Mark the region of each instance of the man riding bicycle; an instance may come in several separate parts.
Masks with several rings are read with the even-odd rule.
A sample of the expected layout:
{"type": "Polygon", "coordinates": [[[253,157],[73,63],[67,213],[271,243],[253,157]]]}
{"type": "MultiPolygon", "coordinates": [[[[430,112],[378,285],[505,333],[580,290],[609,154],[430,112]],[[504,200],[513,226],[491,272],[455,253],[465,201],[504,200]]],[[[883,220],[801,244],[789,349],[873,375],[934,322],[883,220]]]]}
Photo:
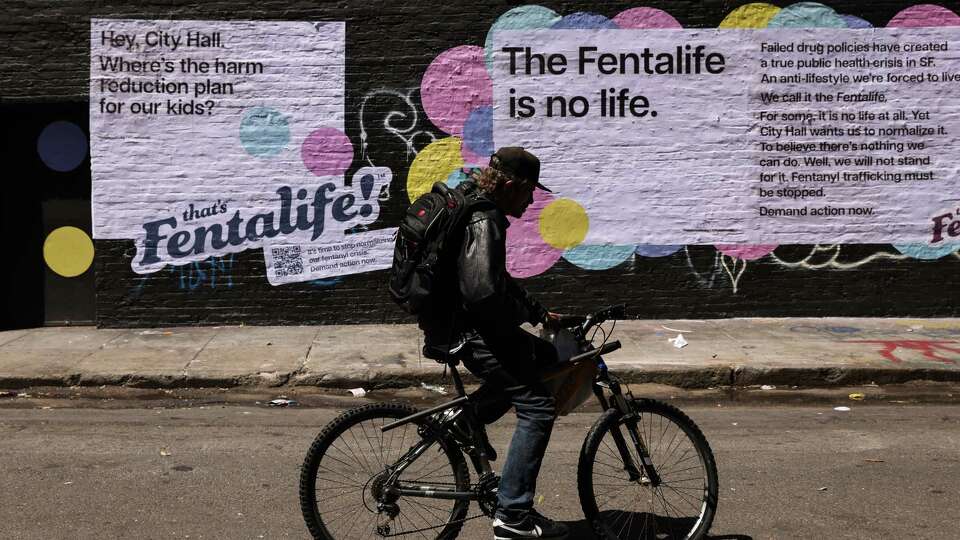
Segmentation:
{"type": "MultiPolygon", "coordinates": [[[[495,539],[529,538],[559,538],[567,535],[567,527],[541,515],[532,508],[536,482],[556,416],[554,398],[541,381],[539,373],[546,366],[558,360],[554,345],[521,329],[520,325],[526,321],[534,325],[560,317],[548,311],[513,280],[505,267],[507,216],[520,218],[532,202],[535,189],[549,190],[539,183],[540,162],[534,155],[518,147],[506,147],[498,150],[491,158],[489,166],[479,170],[456,188],[467,194],[493,202],[466,215],[464,230],[449,244],[438,287],[450,301],[444,306],[420,317],[419,325],[424,332],[426,356],[442,360],[452,353],[462,360],[465,366],[485,383],[471,397],[475,414],[485,425],[494,422],[515,406],[518,421],[504,464],[498,491],[498,504],[493,525],[495,539]]],[[[488,456],[495,459],[492,449],[487,449],[488,456]]]]}

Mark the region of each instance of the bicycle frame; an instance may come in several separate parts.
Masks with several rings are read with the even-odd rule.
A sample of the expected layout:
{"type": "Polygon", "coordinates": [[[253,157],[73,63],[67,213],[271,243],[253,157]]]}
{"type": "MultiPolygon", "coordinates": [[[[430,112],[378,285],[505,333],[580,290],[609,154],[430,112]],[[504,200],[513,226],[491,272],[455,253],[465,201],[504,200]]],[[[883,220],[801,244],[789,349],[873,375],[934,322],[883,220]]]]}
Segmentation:
{"type": "Polygon", "coordinates": [[[393,464],[394,470],[386,482],[388,495],[442,499],[469,500],[479,500],[481,496],[480,490],[458,491],[440,486],[421,485],[398,481],[398,477],[406,468],[443,437],[448,435],[460,446],[471,446],[475,451],[466,453],[471,459],[479,481],[471,488],[477,488],[490,480],[494,473],[484,449],[486,441],[477,441],[478,434],[483,433],[477,427],[479,421],[474,416],[470,407],[465,406],[470,400],[466,393],[461,377],[455,365],[450,366],[458,395],[456,399],[398,420],[381,428],[384,433],[388,431],[458,406],[464,406],[462,414],[466,415],[470,433],[463,434],[462,441],[454,437],[452,433],[445,431],[438,431],[422,434],[422,439],[393,464]]]}
{"type": "MultiPolygon", "coordinates": [[[[611,433],[630,480],[635,481],[646,479],[655,487],[662,483],[653,465],[645,444],[639,434],[636,414],[629,403],[634,397],[628,393],[630,400],[625,397],[619,382],[611,376],[601,355],[619,348],[621,343],[616,341],[596,349],[590,349],[570,359],[569,361],[595,361],[599,370],[593,385],[593,392],[603,410],[616,409],[625,421],[630,440],[640,458],[642,471],[638,467],[619,427],[614,428],[611,433]],[[604,388],[610,391],[609,399],[604,392],[604,388]]],[[[409,450],[393,465],[394,469],[387,481],[387,493],[391,498],[400,496],[444,499],[479,500],[481,496],[480,490],[460,491],[439,486],[416,485],[398,480],[400,474],[430,447],[449,433],[451,437],[458,445],[472,447],[472,451],[468,453],[478,477],[478,482],[471,488],[478,488],[495,476],[484,450],[486,441],[478,441],[477,437],[484,432],[477,427],[479,420],[474,416],[470,407],[464,406],[462,414],[466,414],[470,433],[462,434],[464,441],[447,431],[422,434],[422,439],[409,450]]],[[[406,417],[382,427],[380,431],[385,432],[458,406],[466,405],[470,399],[466,394],[456,363],[452,362],[450,366],[458,397],[451,401],[406,417]]],[[[585,323],[574,332],[578,340],[585,342],[585,333],[591,324],[597,324],[594,318],[588,317],[585,323]]]]}

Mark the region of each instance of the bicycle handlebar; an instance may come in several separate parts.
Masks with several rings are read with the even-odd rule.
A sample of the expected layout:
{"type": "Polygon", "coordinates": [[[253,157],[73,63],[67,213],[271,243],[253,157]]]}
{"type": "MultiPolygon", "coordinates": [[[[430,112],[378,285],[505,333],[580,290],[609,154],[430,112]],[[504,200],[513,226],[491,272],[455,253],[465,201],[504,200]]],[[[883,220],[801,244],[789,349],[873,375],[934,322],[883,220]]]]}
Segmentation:
{"type": "Polygon", "coordinates": [[[595,356],[603,355],[621,348],[621,343],[618,339],[602,346],[598,349],[593,349],[572,357],[569,360],[569,362],[576,362],[595,356]]]}
{"type": "Polygon", "coordinates": [[[594,326],[602,323],[611,318],[622,318],[625,313],[625,304],[617,304],[600,310],[587,316],[583,326],[584,333],[594,326]]]}

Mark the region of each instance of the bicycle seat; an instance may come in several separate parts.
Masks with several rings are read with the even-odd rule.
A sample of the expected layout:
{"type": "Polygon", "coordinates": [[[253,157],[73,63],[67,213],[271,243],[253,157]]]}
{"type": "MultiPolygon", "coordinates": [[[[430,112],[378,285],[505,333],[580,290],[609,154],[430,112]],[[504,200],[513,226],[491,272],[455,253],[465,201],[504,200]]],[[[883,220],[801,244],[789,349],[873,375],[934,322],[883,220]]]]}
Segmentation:
{"type": "Polygon", "coordinates": [[[424,357],[431,359],[439,363],[446,364],[454,366],[459,365],[461,358],[465,350],[465,343],[460,343],[449,349],[446,345],[430,344],[425,344],[422,349],[422,353],[424,357]]]}

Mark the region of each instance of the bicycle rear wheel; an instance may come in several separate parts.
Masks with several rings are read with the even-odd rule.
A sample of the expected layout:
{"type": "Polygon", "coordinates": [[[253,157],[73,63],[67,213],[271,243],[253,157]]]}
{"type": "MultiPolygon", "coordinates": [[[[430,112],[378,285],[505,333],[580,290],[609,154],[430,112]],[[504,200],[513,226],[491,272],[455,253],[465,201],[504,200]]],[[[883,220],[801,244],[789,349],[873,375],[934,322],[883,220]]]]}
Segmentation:
{"type": "MultiPolygon", "coordinates": [[[[408,538],[448,540],[457,537],[470,501],[404,497],[391,502],[397,506],[394,517],[378,511],[378,500],[382,500],[389,469],[413,446],[421,440],[416,423],[410,423],[385,433],[379,429],[389,423],[417,412],[415,408],[397,402],[368,405],[346,411],[332,421],[318,434],[306,456],[301,470],[300,485],[300,505],[307,526],[313,538],[325,540],[360,540],[403,535],[408,538]]],[[[400,480],[415,483],[453,487],[460,491],[470,491],[469,472],[461,452],[452,441],[441,439],[415,460],[400,476],[400,480]]]]}
{"type": "Polygon", "coordinates": [[[633,406],[635,415],[632,420],[613,409],[606,411],[594,425],[584,441],[578,467],[578,484],[582,509],[599,538],[607,540],[635,540],[658,539],[697,540],[703,538],[709,530],[717,507],[718,487],[716,464],[708,443],[696,424],[679,410],[667,404],[653,400],[635,400],[633,406]],[[661,482],[656,488],[643,472],[640,458],[629,431],[633,428],[634,420],[638,436],[646,448],[661,482]],[[640,474],[629,474],[614,437],[616,431],[621,432],[627,450],[640,474]]]}

